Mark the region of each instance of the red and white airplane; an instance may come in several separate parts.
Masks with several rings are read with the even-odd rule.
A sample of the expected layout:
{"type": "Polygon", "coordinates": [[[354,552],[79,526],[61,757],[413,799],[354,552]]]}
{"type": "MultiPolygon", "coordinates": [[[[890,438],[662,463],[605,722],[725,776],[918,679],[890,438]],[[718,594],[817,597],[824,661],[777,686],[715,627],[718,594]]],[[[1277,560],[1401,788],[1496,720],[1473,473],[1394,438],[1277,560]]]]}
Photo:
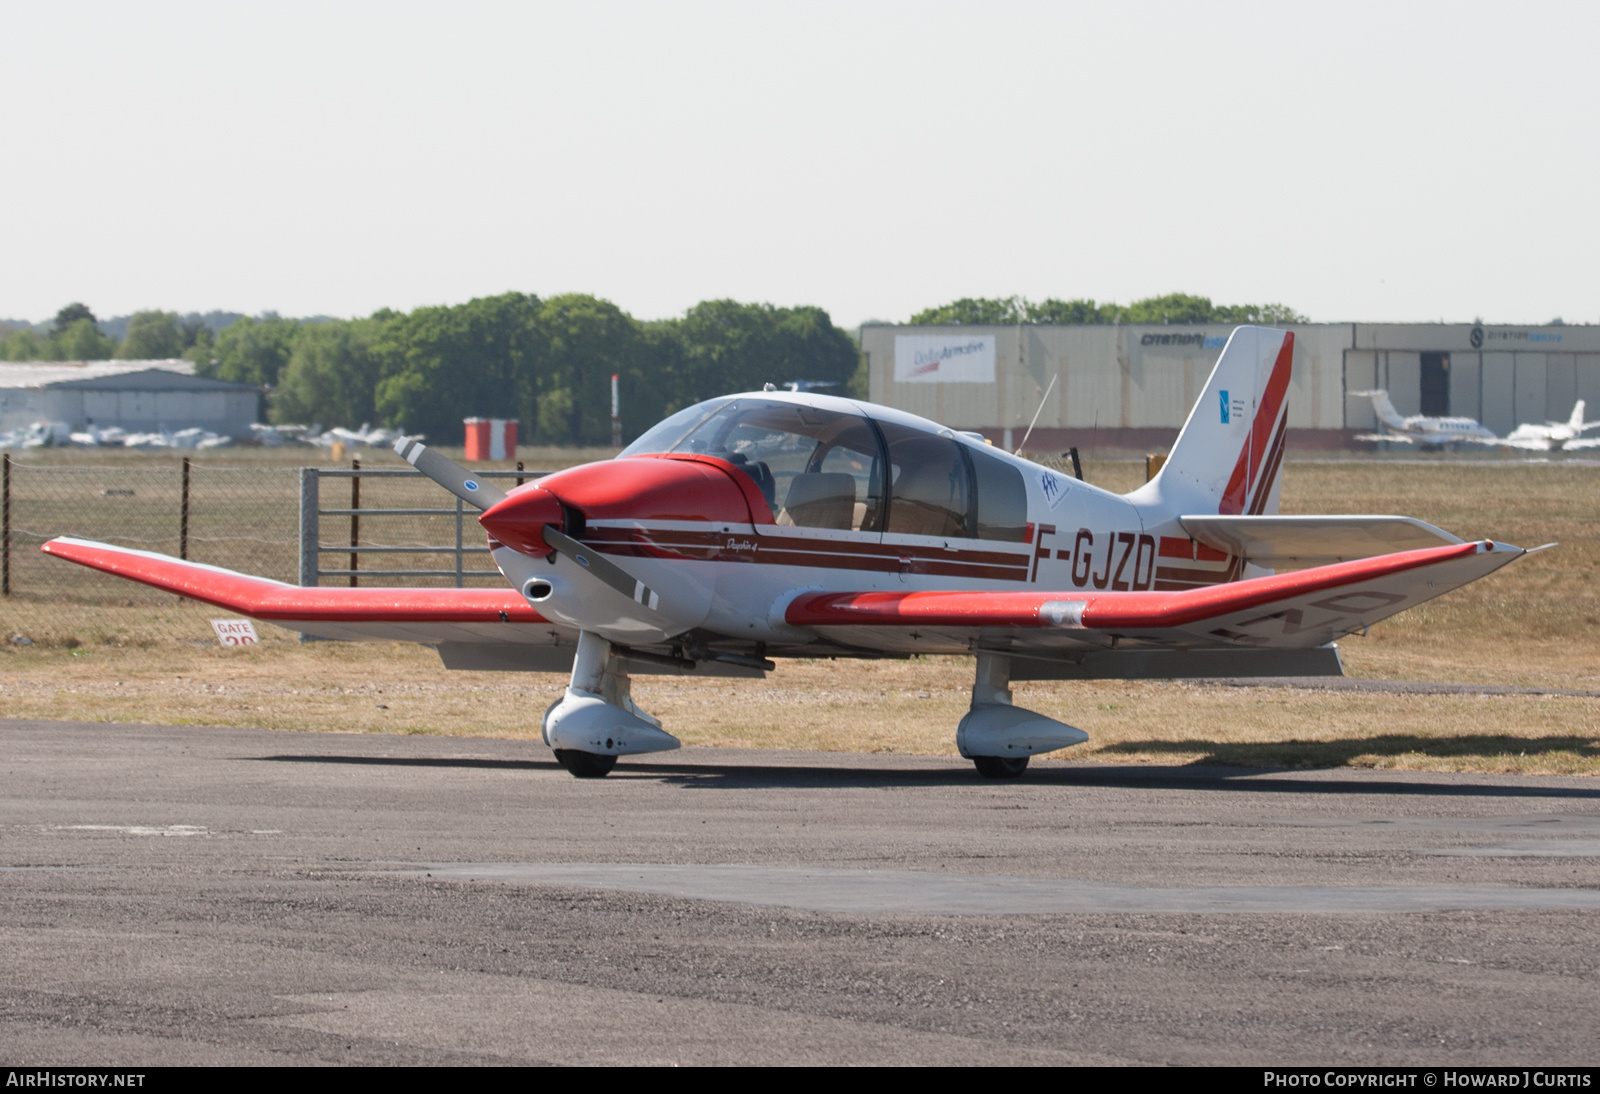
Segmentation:
{"type": "Polygon", "coordinates": [[[436,646],[448,668],[571,671],[569,687],[543,715],[543,738],[573,775],[603,776],[621,755],[672,749],[680,743],[630,698],[630,673],[691,671],[761,675],[777,657],[900,657],[918,653],[976,655],[971,707],[956,729],[957,748],[987,777],[1019,776],[1032,756],[1087,740],[1083,731],[1012,705],[1012,679],[1338,674],[1336,639],[1490,573],[1526,552],[1494,541],[1467,542],[1416,519],[1392,516],[1277,516],[1294,336],[1278,330],[1243,326],[1234,332],[1162,470],[1136,491],[1118,496],[899,410],[813,393],[767,391],[716,398],[671,415],[612,460],[562,470],[503,494],[423,444],[402,440],[396,451],[421,471],[475,507],[509,590],[304,588],[153,554],[68,538],[46,543],[48,553],[303,632],[335,639],[409,640],[436,646]]]}

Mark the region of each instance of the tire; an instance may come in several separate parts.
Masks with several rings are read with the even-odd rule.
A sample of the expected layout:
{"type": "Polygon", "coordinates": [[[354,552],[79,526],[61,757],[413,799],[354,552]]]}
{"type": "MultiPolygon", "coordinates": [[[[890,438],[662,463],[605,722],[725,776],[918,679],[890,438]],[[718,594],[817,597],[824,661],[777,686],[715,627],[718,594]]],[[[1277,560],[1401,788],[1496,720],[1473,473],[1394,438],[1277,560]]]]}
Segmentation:
{"type": "Polygon", "coordinates": [[[578,778],[603,778],[615,767],[617,756],[603,755],[574,750],[555,750],[554,755],[557,760],[569,773],[578,778]]]}
{"type": "Polygon", "coordinates": [[[993,779],[1012,778],[1020,777],[1025,771],[1030,758],[1026,756],[1016,758],[985,756],[972,757],[980,776],[993,779]]]}

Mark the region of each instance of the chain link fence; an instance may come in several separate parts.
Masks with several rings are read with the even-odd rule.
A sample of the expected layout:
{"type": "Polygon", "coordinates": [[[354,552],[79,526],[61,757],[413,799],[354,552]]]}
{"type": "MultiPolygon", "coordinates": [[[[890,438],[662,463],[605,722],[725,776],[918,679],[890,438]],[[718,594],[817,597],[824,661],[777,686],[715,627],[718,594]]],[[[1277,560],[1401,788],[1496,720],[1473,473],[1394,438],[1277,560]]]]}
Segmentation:
{"type": "MultiPolygon", "coordinates": [[[[3,588],[0,592],[0,640],[70,647],[216,641],[209,621],[228,612],[44,555],[39,546],[55,536],[73,536],[187,559],[294,584],[494,587],[504,583],[488,554],[473,510],[460,512],[454,498],[415,472],[301,468],[289,466],[224,466],[178,460],[147,465],[39,465],[5,459],[3,588]]],[[[261,641],[295,641],[294,632],[261,626],[261,641]]],[[[524,482],[536,473],[486,471],[481,476],[524,482]]]]}

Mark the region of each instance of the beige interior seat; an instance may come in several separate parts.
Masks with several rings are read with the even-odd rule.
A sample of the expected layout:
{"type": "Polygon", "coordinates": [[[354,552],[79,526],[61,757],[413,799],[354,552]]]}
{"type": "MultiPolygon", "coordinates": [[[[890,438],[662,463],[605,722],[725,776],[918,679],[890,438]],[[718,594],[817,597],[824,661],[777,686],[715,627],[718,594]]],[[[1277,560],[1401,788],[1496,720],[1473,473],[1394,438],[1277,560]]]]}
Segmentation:
{"type": "Polygon", "coordinates": [[[778,524],[850,530],[856,505],[856,483],[854,477],[846,473],[812,472],[795,476],[791,481],[782,510],[776,518],[778,524]]]}

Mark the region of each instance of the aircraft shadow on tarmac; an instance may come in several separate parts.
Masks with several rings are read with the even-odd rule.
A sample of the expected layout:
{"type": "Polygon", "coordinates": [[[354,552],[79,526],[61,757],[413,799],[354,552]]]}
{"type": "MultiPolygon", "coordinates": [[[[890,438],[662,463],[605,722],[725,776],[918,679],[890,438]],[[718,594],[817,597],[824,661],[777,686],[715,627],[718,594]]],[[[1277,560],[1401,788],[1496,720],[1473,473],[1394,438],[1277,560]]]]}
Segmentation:
{"type": "Polygon", "coordinates": [[[1435,736],[1394,734],[1332,740],[1243,743],[1197,740],[1158,740],[1130,741],[1109,746],[1101,751],[1116,754],[1205,754],[1193,764],[1211,766],[1326,768],[1348,767],[1359,756],[1397,757],[1416,754],[1430,758],[1538,756],[1565,753],[1584,759],[1600,758],[1600,739],[1592,736],[1524,737],[1508,735],[1435,736]]]}
{"type": "MultiPolygon", "coordinates": [[[[650,779],[694,789],[862,789],[971,786],[998,789],[1006,785],[1278,793],[1305,795],[1409,795],[1447,797],[1561,798],[1600,800],[1600,787],[1540,785],[1522,781],[1485,783],[1400,780],[1386,774],[1375,779],[1283,778],[1283,766],[1205,765],[1113,765],[1037,766],[1017,783],[1001,784],[980,778],[964,764],[946,769],[865,769],[831,766],[718,764],[623,761],[608,778],[607,782],[650,779]]],[[[260,762],[451,768],[565,772],[555,761],[537,760],[517,761],[476,758],[284,754],[256,757],[260,762]]],[[[1191,752],[1197,742],[1168,742],[1191,752]]]]}

